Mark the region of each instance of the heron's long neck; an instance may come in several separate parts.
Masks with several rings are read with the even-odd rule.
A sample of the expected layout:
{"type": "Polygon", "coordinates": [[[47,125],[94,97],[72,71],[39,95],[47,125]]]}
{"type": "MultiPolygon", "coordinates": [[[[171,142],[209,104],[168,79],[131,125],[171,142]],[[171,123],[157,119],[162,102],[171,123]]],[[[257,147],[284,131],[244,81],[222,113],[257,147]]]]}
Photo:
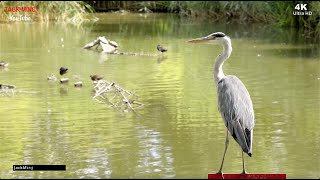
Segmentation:
{"type": "Polygon", "coordinates": [[[214,68],[214,77],[215,83],[217,86],[218,82],[226,75],[224,75],[222,67],[225,60],[228,59],[231,54],[232,50],[231,42],[230,39],[227,39],[223,44],[223,50],[222,54],[218,55],[218,56],[215,61],[214,68]]]}

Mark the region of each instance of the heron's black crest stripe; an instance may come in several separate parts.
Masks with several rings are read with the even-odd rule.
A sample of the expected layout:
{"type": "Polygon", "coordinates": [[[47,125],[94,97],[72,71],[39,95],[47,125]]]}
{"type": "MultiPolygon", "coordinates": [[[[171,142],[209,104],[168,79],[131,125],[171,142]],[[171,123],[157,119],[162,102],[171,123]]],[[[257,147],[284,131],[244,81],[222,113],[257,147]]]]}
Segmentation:
{"type": "Polygon", "coordinates": [[[226,35],[224,33],[220,32],[215,32],[217,33],[213,33],[212,36],[217,37],[225,37],[226,35]]]}

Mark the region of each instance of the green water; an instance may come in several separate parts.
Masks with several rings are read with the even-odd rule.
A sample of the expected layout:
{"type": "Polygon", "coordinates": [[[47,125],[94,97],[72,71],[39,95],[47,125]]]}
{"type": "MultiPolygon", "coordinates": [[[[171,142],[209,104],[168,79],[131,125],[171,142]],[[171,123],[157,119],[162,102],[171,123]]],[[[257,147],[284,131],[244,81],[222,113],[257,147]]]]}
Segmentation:
{"type": "MultiPolygon", "coordinates": [[[[0,83],[16,85],[18,90],[38,92],[35,94],[18,93],[12,94],[0,94],[0,178],[207,178],[207,174],[218,172],[223,153],[226,129],[217,108],[217,95],[212,76],[214,59],[223,48],[214,45],[185,43],[190,39],[207,35],[213,32],[221,31],[232,37],[233,51],[230,59],[224,63],[224,73],[238,76],[245,84],[252,98],[256,123],[254,130],[252,158],[245,156],[247,171],[251,173],[286,173],[288,178],[319,178],[320,136],[320,60],[319,42],[313,42],[311,38],[304,41],[300,33],[290,29],[279,29],[255,25],[240,25],[192,20],[169,15],[109,14],[101,14],[98,22],[77,27],[51,23],[47,24],[21,22],[9,24],[1,24],[0,49],[0,58],[11,63],[7,69],[0,69],[0,83]],[[117,110],[93,100],[93,86],[89,74],[102,74],[106,79],[138,94],[144,107],[134,113],[117,110]],[[170,50],[163,55],[153,56],[135,56],[107,55],[81,48],[99,36],[104,36],[119,43],[119,51],[149,54],[159,54],[155,47],[159,43],[170,50]],[[67,171],[12,171],[13,164],[38,165],[63,164],[67,166],[67,171]],[[59,79],[58,69],[62,66],[68,67],[69,71],[66,75],[70,80],[69,84],[61,86],[59,82],[47,82],[47,75],[54,73],[59,79]],[[73,83],[77,81],[72,75],[79,75],[83,84],[83,88],[74,88],[73,83]]],[[[223,171],[227,173],[238,173],[242,171],[241,151],[238,145],[231,139],[223,171]]]]}

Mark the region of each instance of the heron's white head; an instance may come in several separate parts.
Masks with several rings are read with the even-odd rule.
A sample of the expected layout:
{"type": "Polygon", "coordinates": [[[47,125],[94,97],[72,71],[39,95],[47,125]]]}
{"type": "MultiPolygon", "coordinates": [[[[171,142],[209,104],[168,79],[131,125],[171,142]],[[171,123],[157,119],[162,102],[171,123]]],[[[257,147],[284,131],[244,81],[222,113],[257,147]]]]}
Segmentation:
{"type": "Polygon", "coordinates": [[[221,32],[217,32],[213,33],[207,36],[194,39],[188,41],[188,42],[195,43],[207,42],[215,44],[225,45],[226,44],[231,45],[231,41],[230,38],[223,33],[221,32]]]}

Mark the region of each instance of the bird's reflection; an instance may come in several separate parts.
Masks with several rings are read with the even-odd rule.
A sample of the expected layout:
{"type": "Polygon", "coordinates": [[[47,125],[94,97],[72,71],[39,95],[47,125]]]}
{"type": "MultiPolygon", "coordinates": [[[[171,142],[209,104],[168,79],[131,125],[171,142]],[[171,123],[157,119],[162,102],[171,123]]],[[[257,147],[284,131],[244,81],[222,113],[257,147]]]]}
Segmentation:
{"type": "Polygon", "coordinates": [[[60,96],[67,96],[68,94],[68,88],[65,84],[61,84],[60,91],[60,96]]]}
{"type": "Polygon", "coordinates": [[[99,63],[101,64],[108,60],[108,54],[103,52],[100,53],[99,63]]]}
{"type": "Polygon", "coordinates": [[[157,62],[160,63],[166,59],[167,59],[167,57],[162,55],[160,55],[159,57],[158,55],[157,62]]]}
{"type": "Polygon", "coordinates": [[[9,71],[9,68],[7,67],[1,67],[0,65],[0,71],[5,71],[5,72],[9,71]]]}

